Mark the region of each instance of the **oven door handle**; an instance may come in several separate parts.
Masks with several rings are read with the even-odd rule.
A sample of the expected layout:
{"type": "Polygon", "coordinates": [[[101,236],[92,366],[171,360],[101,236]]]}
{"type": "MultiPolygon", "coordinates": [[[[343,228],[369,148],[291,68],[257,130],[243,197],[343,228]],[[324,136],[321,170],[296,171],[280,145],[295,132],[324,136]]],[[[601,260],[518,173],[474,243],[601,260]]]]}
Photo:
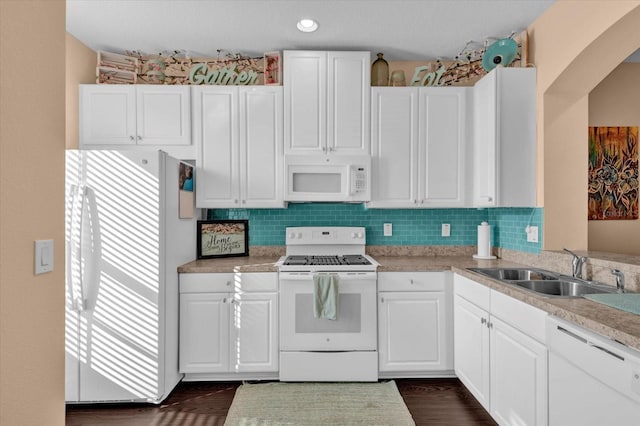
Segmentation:
{"type": "Polygon", "coordinates": [[[377,279],[377,272],[341,272],[321,271],[316,272],[279,272],[279,280],[312,280],[313,276],[317,273],[325,274],[337,274],[340,281],[360,280],[367,279],[377,279]]]}

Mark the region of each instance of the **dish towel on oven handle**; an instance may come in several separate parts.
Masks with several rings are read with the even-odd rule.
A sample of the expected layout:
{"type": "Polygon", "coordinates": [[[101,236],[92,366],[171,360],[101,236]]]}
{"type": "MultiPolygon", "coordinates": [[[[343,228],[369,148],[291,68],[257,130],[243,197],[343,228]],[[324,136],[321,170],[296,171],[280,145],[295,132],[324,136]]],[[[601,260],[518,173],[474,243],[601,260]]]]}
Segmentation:
{"type": "Polygon", "coordinates": [[[314,287],[314,318],[335,320],[337,319],[339,290],[339,279],[337,274],[327,273],[317,273],[313,275],[314,287]]]}

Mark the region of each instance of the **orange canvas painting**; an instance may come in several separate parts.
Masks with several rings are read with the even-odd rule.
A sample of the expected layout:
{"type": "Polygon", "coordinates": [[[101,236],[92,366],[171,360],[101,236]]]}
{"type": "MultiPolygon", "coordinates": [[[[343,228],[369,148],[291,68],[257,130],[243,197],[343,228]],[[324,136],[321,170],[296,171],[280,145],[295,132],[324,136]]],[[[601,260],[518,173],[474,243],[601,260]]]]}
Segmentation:
{"type": "Polygon", "coordinates": [[[589,163],[588,220],[623,220],[638,219],[638,127],[589,127],[589,163]]]}

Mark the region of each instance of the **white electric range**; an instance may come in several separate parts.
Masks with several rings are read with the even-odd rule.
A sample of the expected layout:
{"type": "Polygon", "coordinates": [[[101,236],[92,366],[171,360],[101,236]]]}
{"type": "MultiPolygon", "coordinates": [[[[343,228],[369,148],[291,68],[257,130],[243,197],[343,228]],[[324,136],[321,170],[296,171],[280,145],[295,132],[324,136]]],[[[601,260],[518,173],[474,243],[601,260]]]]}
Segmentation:
{"type": "Polygon", "coordinates": [[[286,256],[279,263],[280,377],[281,381],[378,381],[377,330],[377,261],[365,254],[366,232],[364,227],[297,227],[286,229],[286,256]],[[334,274],[338,280],[337,316],[335,320],[314,317],[314,278],[315,274],[334,274]]]}

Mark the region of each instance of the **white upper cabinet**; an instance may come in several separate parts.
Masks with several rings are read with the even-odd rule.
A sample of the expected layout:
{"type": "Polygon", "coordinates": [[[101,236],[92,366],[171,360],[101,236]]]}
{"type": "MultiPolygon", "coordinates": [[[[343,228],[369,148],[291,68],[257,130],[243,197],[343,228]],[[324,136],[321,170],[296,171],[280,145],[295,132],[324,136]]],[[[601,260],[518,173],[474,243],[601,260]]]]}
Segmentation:
{"type": "Polygon", "coordinates": [[[511,68],[497,67],[477,82],[473,89],[474,107],[474,146],[473,150],[474,166],[474,178],[473,205],[479,207],[531,207],[536,205],[536,72],[534,68],[511,68]]]}
{"type": "Polygon", "coordinates": [[[372,129],[371,134],[372,146],[371,150],[372,162],[372,196],[368,207],[378,207],[401,208],[415,205],[417,198],[418,160],[418,90],[414,88],[377,88],[372,88],[372,129]]]}
{"type": "Polygon", "coordinates": [[[136,146],[159,147],[181,158],[188,156],[188,150],[183,147],[191,145],[190,87],[184,86],[141,85],[80,85],[80,148],[95,149],[116,149],[136,146]],[[171,151],[172,147],[176,149],[175,153],[171,151]]]}
{"type": "Polygon", "coordinates": [[[372,88],[372,147],[371,151],[373,168],[372,200],[368,207],[388,208],[433,207],[464,207],[466,202],[466,146],[468,122],[466,116],[468,88],[377,88],[372,88]]]}
{"type": "Polygon", "coordinates": [[[465,88],[442,87],[420,88],[419,121],[419,171],[418,202],[425,207],[463,207],[466,201],[465,192],[466,129],[467,125],[466,112],[466,99],[469,89],[465,88]]]}
{"type": "Polygon", "coordinates": [[[196,203],[198,208],[254,208],[283,207],[282,100],[282,86],[266,86],[240,87],[234,86],[203,86],[193,88],[194,138],[197,149],[196,203]]]}
{"type": "Polygon", "coordinates": [[[284,90],[285,154],[369,154],[370,52],[285,51],[283,56],[284,64],[284,90]]]}

